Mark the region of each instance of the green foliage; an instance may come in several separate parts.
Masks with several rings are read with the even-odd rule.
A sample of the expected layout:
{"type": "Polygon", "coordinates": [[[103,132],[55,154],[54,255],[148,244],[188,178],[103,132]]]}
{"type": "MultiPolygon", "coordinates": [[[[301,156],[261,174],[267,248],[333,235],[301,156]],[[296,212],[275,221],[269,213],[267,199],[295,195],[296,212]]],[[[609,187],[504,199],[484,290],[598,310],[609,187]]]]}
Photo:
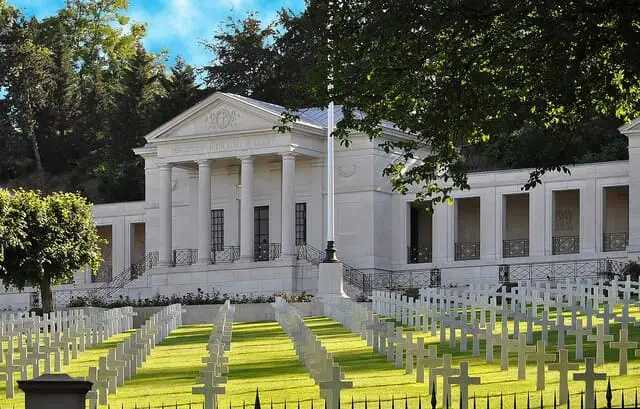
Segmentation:
{"type": "Polygon", "coordinates": [[[325,16],[325,23],[314,32],[331,46],[315,49],[330,64],[317,64],[319,74],[309,79],[308,90],[322,97],[324,107],[331,98],[342,106],[345,117],[338,125],[335,136],[348,143],[349,132],[362,132],[372,137],[380,136],[380,122],[390,120],[401,130],[415,133],[418,142],[380,140],[381,147],[399,157],[400,163],[384,169],[398,191],[406,193],[412,184],[424,186],[423,195],[438,201],[446,200],[453,189],[469,187],[467,180],[468,163],[463,147],[496,141],[503,149],[502,159],[509,160],[508,152],[516,151],[516,162],[528,161],[534,169],[524,187],[534,187],[545,173],[578,161],[621,156],[616,143],[607,149],[609,135],[621,140],[614,127],[640,114],[640,67],[638,63],[640,8],[625,2],[572,1],[542,2],[527,0],[502,0],[438,2],[412,2],[388,0],[374,0],[365,2],[337,2],[331,10],[331,23],[328,30],[329,12],[326,2],[312,0],[307,8],[325,16]],[[578,148],[589,125],[598,121],[608,122],[606,132],[600,134],[603,144],[585,152],[578,148]],[[317,92],[327,85],[329,73],[334,87],[329,97],[317,92]],[[542,152],[532,151],[527,147],[537,139],[542,139],[542,152]],[[509,146],[521,136],[525,139],[522,148],[509,146]],[[405,163],[414,160],[415,164],[407,170],[405,163]]]}
{"type": "Polygon", "coordinates": [[[181,296],[176,294],[169,296],[157,294],[151,298],[139,299],[136,300],[120,296],[118,300],[108,301],[98,297],[86,296],[82,296],[74,297],[70,300],[69,307],[84,307],[89,306],[105,308],[117,308],[127,306],[139,307],[162,306],[166,306],[178,303],[185,305],[199,305],[224,304],[228,299],[233,304],[268,303],[275,302],[275,297],[283,297],[288,303],[299,302],[310,302],[313,296],[305,292],[299,294],[285,293],[287,292],[276,293],[270,296],[259,295],[235,294],[220,293],[214,289],[212,293],[205,292],[198,288],[196,293],[188,293],[181,296]]]}
{"type": "Polygon", "coordinates": [[[87,266],[96,270],[101,262],[100,247],[101,242],[91,212],[91,205],[83,198],[73,193],[55,193],[43,197],[39,192],[19,190],[10,193],[5,190],[0,190],[0,199],[4,204],[4,234],[9,240],[0,240],[0,254],[5,255],[0,262],[0,277],[6,287],[12,286],[20,290],[29,285],[40,288],[44,312],[49,312],[53,308],[51,286],[73,278],[74,271],[87,266]]]}

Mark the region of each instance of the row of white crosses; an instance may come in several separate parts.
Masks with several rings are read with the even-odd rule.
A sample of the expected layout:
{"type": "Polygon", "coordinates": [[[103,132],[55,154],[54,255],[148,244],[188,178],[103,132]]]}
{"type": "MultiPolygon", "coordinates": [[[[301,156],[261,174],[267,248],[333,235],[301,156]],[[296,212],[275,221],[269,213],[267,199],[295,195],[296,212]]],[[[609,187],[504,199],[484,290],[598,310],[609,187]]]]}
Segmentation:
{"type": "Polygon", "coordinates": [[[15,374],[19,374],[21,380],[27,380],[30,372],[34,378],[43,373],[48,373],[60,371],[63,364],[68,365],[72,359],[78,359],[78,353],[116,334],[131,328],[134,309],[130,307],[107,310],[100,309],[70,310],[46,314],[42,317],[32,315],[4,314],[0,323],[0,342],[7,345],[7,350],[0,354],[3,358],[0,368],[6,386],[5,393],[7,398],[13,398],[15,393],[15,374]]]}
{"type": "Polygon", "coordinates": [[[354,385],[352,381],[345,380],[339,364],[334,361],[331,355],[304,322],[298,310],[289,305],[284,299],[277,297],[273,304],[276,314],[276,319],[293,342],[297,355],[315,382],[319,386],[321,397],[325,400],[327,409],[340,409],[340,391],[344,388],[350,388],[354,385]]]}
{"type": "Polygon", "coordinates": [[[118,386],[124,385],[125,381],[131,378],[144,363],[154,347],[161,342],[175,329],[182,324],[182,305],[174,304],[163,308],[149,317],[141,327],[136,330],[133,334],[115,347],[109,349],[107,355],[99,357],[98,367],[89,367],[87,380],[92,382],[92,388],[86,395],[90,409],[96,409],[99,405],[108,405],[108,394],[116,394],[118,386]]]}
{"type": "Polygon", "coordinates": [[[217,408],[217,396],[225,393],[224,385],[228,379],[222,375],[228,372],[228,358],[224,354],[231,349],[232,329],[235,313],[235,306],[231,306],[230,302],[228,299],[224,305],[220,308],[213,321],[213,329],[209,337],[206,347],[209,353],[208,356],[202,358],[202,362],[207,365],[201,369],[201,376],[197,378],[196,383],[203,385],[192,387],[192,393],[204,395],[204,409],[213,409],[217,408]]]}
{"type": "MultiPolygon", "coordinates": [[[[528,345],[533,343],[533,328],[536,324],[541,330],[543,342],[548,345],[549,331],[557,332],[557,349],[563,349],[566,334],[576,336],[575,360],[583,360],[583,347],[584,337],[598,344],[597,365],[604,364],[604,344],[613,340],[608,330],[610,320],[619,322],[624,331],[636,320],[630,313],[630,308],[633,304],[633,295],[638,293],[637,284],[627,279],[623,284],[614,279],[609,287],[600,282],[594,284],[589,280],[569,280],[555,283],[555,288],[550,288],[549,283],[543,282],[532,285],[522,282],[508,294],[497,293],[488,286],[471,286],[467,289],[422,289],[419,300],[412,300],[395,293],[373,291],[373,309],[426,332],[430,330],[435,337],[439,328],[441,344],[445,342],[448,334],[450,347],[455,348],[457,339],[455,331],[460,330],[460,352],[467,352],[467,335],[473,335],[473,357],[479,356],[479,341],[484,339],[487,346],[487,362],[491,363],[493,358],[489,351],[494,344],[501,344],[502,338],[494,334],[497,312],[502,316],[501,326],[505,334],[508,330],[509,318],[512,318],[514,338],[520,338],[520,321],[526,322],[526,336],[528,345]],[[593,317],[603,318],[603,326],[593,335],[593,317]],[[612,306],[622,304],[622,313],[616,317],[612,306]],[[498,296],[510,301],[497,305],[496,300],[498,296]],[[564,312],[571,312],[571,322],[566,322],[564,312]],[[602,300],[607,300],[601,313],[598,308],[602,300]],[[552,321],[549,317],[552,308],[557,318],[552,321]],[[543,307],[541,316],[537,313],[539,305],[543,307]],[[487,311],[490,315],[489,323],[485,320],[487,311]],[[480,319],[475,318],[480,311],[480,319]]],[[[621,349],[636,348],[635,344],[627,339],[628,332],[620,332],[620,341],[609,345],[620,350],[620,374],[626,374],[626,352],[621,349]]]]}
{"type": "Polygon", "coordinates": [[[373,313],[367,308],[348,299],[340,298],[324,298],[323,302],[325,315],[339,322],[366,341],[368,346],[394,364],[396,368],[400,369],[404,368],[406,374],[412,374],[415,366],[416,382],[425,383],[424,374],[427,369],[429,374],[427,391],[430,395],[435,387],[437,377],[442,377],[442,385],[443,407],[451,402],[451,384],[458,384],[460,388],[461,405],[462,409],[468,409],[468,389],[470,385],[480,384],[480,377],[469,377],[468,367],[469,363],[465,361],[460,363],[460,368],[452,367],[452,354],[445,354],[438,358],[438,345],[430,345],[425,349],[424,337],[418,337],[414,340],[413,333],[409,331],[404,333],[402,327],[396,327],[393,322],[381,320],[378,314],[373,313]]]}
{"type": "MultiPolygon", "coordinates": [[[[637,348],[637,342],[628,341],[628,325],[634,322],[629,310],[633,303],[631,297],[639,292],[628,278],[622,285],[614,279],[610,286],[605,286],[601,283],[591,284],[588,280],[559,282],[554,289],[547,283],[527,286],[523,282],[508,294],[498,294],[485,287],[470,286],[468,290],[436,289],[422,289],[419,301],[409,300],[398,294],[376,291],[372,296],[374,310],[383,311],[405,324],[432,330],[432,335],[436,335],[436,323],[439,323],[441,343],[445,341],[446,327],[455,328],[446,315],[457,314],[461,325],[460,351],[466,351],[466,335],[471,332],[474,342],[473,356],[478,356],[478,338],[486,341],[486,360],[493,363],[493,345],[499,345],[501,352],[501,370],[508,370],[508,354],[515,351],[518,355],[518,379],[526,378],[526,360],[536,360],[538,389],[544,389],[544,363],[555,360],[555,355],[548,355],[545,350],[549,329],[557,331],[560,354],[560,363],[550,365],[550,369],[561,371],[561,379],[567,379],[566,365],[576,365],[571,369],[578,369],[577,364],[568,364],[568,355],[564,359],[562,354],[569,354],[563,349],[565,334],[576,336],[576,360],[583,360],[583,337],[587,334],[587,340],[597,342],[596,364],[604,364],[604,344],[609,341],[609,347],[619,349],[619,374],[627,374],[627,349],[637,348]],[[592,335],[591,326],[594,316],[601,317],[607,323],[611,320],[621,322],[618,342],[613,342],[613,336],[608,335],[605,324],[598,324],[596,334],[592,335]],[[543,338],[536,346],[526,345],[533,340],[532,328],[534,323],[541,326],[543,338]],[[502,312],[502,330],[500,335],[493,334],[496,312],[502,312]],[[527,320],[527,336],[519,337],[519,320],[527,320]],[[509,337],[507,321],[510,316],[514,322],[514,340],[509,337]],[[510,300],[509,310],[506,302],[500,307],[496,306],[495,299],[499,295],[510,300]],[[613,313],[613,306],[622,304],[622,314],[617,318],[613,313]],[[555,309],[557,318],[555,323],[548,320],[551,307],[555,309]],[[571,312],[571,325],[565,324],[564,311],[571,312]],[[601,299],[606,301],[602,314],[598,309],[601,299]],[[482,323],[478,325],[475,314],[479,309],[482,323]],[[539,304],[543,309],[541,318],[536,315],[539,304]],[[484,322],[487,309],[490,314],[490,323],[484,322]],[[467,310],[471,309],[471,323],[468,322],[467,310]],[[587,321],[587,330],[583,325],[583,319],[587,321]],[[578,318],[578,313],[582,314],[583,318],[578,318]]],[[[605,375],[593,373],[593,360],[585,362],[585,374],[575,374],[575,379],[585,381],[585,392],[593,391],[593,382],[605,375]]],[[[455,331],[450,331],[451,346],[455,348],[455,331]]],[[[561,400],[566,402],[566,395],[562,391],[566,386],[566,380],[563,386],[561,381],[561,400]]],[[[591,394],[587,393],[587,401],[591,400],[591,394]]]]}

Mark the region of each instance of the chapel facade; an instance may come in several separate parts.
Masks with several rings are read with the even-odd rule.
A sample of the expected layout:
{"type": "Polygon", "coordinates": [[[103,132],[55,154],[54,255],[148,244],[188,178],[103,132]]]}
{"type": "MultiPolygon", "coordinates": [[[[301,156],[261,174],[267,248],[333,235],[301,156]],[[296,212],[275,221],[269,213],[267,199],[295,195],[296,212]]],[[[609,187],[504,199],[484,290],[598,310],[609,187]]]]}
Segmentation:
{"type": "MultiPolygon", "coordinates": [[[[318,262],[326,242],[326,109],[305,109],[286,133],[277,131],[283,107],[219,91],[147,135],[146,145],[135,150],[145,161],[145,201],[94,205],[94,216],[100,235],[108,241],[102,250],[104,262],[99,272],[77,271],[74,282],[55,288],[57,294],[88,292],[126,276],[125,284],[113,295],[137,298],[202,291],[235,294],[270,294],[281,292],[316,292],[318,287],[318,262]]],[[[400,158],[387,154],[377,145],[385,140],[404,140],[412,138],[389,123],[382,124],[382,137],[371,142],[366,135],[354,134],[349,149],[335,144],[335,236],[339,259],[345,263],[346,280],[368,280],[366,285],[396,281],[395,285],[463,285],[473,282],[496,283],[501,279],[548,279],[613,271],[628,260],[640,257],[640,119],[620,128],[629,139],[629,160],[571,166],[571,174],[553,173],[545,176],[543,184],[527,192],[520,189],[529,176],[529,169],[469,173],[470,190],[453,192],[454,204],[435,204],[429,213],[424,208],[432,205],[414,201],[418,185],[407,196],[394,192],[382,169],[400,158]]],[[[28,295],[8,292],[0,296],[0,307],[29,303],[28,295]]]]}

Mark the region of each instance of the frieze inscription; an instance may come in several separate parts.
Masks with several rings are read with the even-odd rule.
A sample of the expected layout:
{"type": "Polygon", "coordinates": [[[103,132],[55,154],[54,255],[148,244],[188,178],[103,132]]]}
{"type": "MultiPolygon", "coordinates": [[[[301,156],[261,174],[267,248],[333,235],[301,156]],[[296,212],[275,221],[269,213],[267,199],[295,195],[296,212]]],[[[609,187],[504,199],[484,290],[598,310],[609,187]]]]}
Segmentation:
{"type": "Polygon", "coordinates": [[[209,153],[235,151],[262,148],[271,146],[276,144],[278,139],[277,135],[271,135],[269,136],[256,137],[245,139],[239,139],[224,141],[203,141],[183,144],[171,147],[168,153],[171,155],[181,155],[190,154],[209,153]]]}

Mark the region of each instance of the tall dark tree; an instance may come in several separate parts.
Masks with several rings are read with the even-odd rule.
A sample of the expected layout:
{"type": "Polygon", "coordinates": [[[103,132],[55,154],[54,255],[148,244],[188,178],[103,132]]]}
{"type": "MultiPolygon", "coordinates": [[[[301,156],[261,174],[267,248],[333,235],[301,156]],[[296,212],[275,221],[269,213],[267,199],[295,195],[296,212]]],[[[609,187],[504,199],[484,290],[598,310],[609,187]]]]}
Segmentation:
{"type": "Polygon", "coordinates": [[[204,42],[205,48],[213,54],[212,64],[204,67],[204,78],[207,86],[214,90],[230,92],[278,103],[282,102],[282,98],[274,81],[276,65],[276,53],[274,45],[274,39],[277,34],[274,22],[267,24],[265,28],[255,14],[249,14],[245,19],[236,21],[230,17],[225,25],[214,36],[212,42],[204,42]]]}
{"type": "Polygon", "coordinates": [[[38,43],[38,22],[33,18],[28,20],[17,14],[9,22],[10,30],[4,38],[3,56],[8,62],[1,85],[6,91],[5,102],[8,106],[7,113],[13,129],[24,139],[30,142],[36,170],[40,175],[44,170],[40,145],[37,135],[37,116],[46,106],[53,89],[53,62],[51,50],[38,43]]]}
{"type": "Polygon", "coordinates": [[[155,126],[153,118],[156,107],[157,94],[160,90],[158,79],[162,67],[158,66],[154,55],[147,52],[142,45],[138,44],[136,55],[130,58],[123,70],[120,85],[120,89],[116,97],[117,105],[109,125],[110,134],[105,157],[97,169],[100,180],[100,190],[107,200],[111,201],[142,200],[144,177],[143,165],[133,152],[134,148],[144,145],[144,135],[155,126]]]}
{"type": "Polygon", "coordinates": [[[158,122],[162,123],[166,122],[197,103],[202,98],[207,94],[197,87],[195,70],[189,65],[179,56],[171,68],[169,75],[161,75],[160,80],[163,89],[163,93],[159,97],[156,117],[158,122]]]}

